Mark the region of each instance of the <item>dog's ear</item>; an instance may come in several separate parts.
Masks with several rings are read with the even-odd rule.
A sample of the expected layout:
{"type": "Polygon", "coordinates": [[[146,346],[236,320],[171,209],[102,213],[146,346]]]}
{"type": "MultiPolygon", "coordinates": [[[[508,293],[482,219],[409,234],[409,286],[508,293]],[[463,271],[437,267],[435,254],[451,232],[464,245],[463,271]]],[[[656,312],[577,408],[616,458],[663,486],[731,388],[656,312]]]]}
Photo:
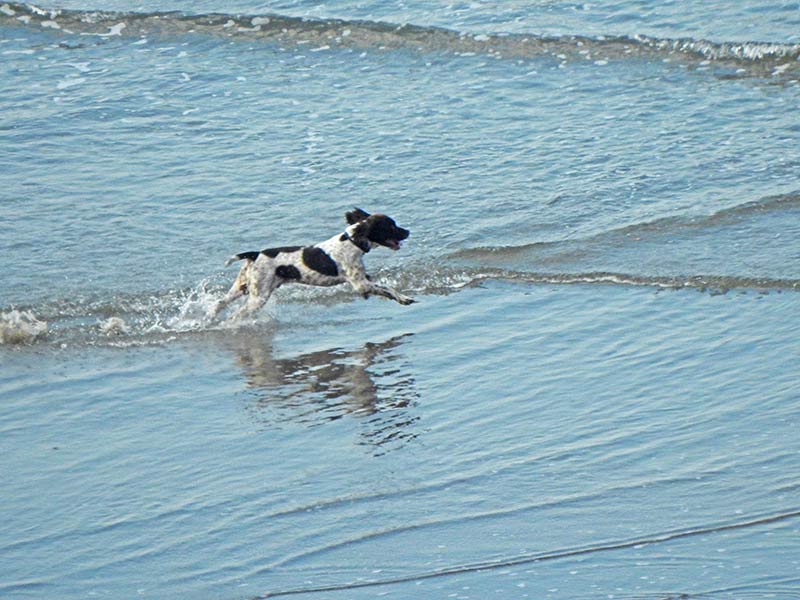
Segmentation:
{"type": "Polygon", "coordinates": [[[370,245],[369,233],[371,222],[364,220],[358,222],[356,226],[352,231],[351,238],[354,243],[361,248],[364,252],[368,252],[371,246],[370,245]]]}
{"type": "Polygon", "coordinates": [[[360,208],[354,208],[354,210],[346,213],[346,218],[347,222],[351,225],[355,224],[366,219],[371,215],[360,208]]]}

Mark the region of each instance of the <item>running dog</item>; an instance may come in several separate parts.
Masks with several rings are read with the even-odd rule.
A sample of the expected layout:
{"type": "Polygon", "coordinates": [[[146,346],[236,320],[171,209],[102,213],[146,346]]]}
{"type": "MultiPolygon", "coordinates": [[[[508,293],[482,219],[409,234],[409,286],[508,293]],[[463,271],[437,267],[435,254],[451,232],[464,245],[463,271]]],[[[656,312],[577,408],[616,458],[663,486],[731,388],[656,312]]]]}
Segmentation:
{"type": "Polygon", "coordinates": [[[396,251],[410,234],[408,230],[398,226],[392,218],[382,214],[370,214],[357,208],[345,214],[348,225],[344,232],[314,246],[288,246],[240,253],[233,256],[226,262],[226,266],[241,259],[245,261],[228,293],[212,307],[208,316],[212,320],[233,301],[246,295],[247,301],[234,315],[234,320],[248,316],[260,309],[275,290],[283,284],[296,283],[318,286],[331,286],[349,282],[352,287],[366,299],[371,295],[380,295],[407,306],[415,301],[391,288],[373,283],[367,274],[363,262],[363,255],[372,249],[383,246],[396,251]]]}

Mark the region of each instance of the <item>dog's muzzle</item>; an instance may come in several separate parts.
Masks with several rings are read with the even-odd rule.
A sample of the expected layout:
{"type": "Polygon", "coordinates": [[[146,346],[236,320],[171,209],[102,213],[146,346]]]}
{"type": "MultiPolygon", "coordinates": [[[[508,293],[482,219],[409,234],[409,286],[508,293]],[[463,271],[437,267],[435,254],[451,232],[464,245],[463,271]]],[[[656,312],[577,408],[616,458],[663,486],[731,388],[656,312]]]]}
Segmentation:
{"type": "Polygon", "coordinates": [[[400,250],[402,241],[408,238],[410,234],[409,230],[397,227],[395,231],[395,235],[385,241],[385,245],[391,249],[395,251],[400,250]]]}

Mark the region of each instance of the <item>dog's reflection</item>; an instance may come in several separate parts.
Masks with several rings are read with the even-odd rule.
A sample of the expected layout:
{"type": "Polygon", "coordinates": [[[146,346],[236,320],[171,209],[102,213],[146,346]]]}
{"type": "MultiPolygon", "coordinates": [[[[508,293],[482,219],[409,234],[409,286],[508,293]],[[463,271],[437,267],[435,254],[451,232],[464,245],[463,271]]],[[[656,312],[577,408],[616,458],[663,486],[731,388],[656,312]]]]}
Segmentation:
{"type": "Polygon", "coordinates": [[[273,426],[289,422],[315,426],[350,415],[358,419],[361,438],[379,453],[404,445],[415,437],[414,424],[418,418],[414,413],[417,394],[402,347],[412,334],[407,334],[377,343],[367,343],[362,348],[351,350],[337,348],[317,351],[287,358],[275,358],[270,336],[239,337],[235,346],[237,361],[243,369],[248,386],[256,392],[248,408],[257,422],[273,426]]]}

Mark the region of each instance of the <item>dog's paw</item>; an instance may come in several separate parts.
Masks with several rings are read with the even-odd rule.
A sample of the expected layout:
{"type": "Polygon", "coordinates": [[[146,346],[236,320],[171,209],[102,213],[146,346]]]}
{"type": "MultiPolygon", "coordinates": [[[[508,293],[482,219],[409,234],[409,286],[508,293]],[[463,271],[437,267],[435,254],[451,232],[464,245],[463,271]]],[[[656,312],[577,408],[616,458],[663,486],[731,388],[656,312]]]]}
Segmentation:
{"type": "Polygon", "coordinates": [[[413,298],[406,296],[401,295],[398,299],[398,302],[403,305],[409,305],[416,302],[417,301],[413,298]]]}

